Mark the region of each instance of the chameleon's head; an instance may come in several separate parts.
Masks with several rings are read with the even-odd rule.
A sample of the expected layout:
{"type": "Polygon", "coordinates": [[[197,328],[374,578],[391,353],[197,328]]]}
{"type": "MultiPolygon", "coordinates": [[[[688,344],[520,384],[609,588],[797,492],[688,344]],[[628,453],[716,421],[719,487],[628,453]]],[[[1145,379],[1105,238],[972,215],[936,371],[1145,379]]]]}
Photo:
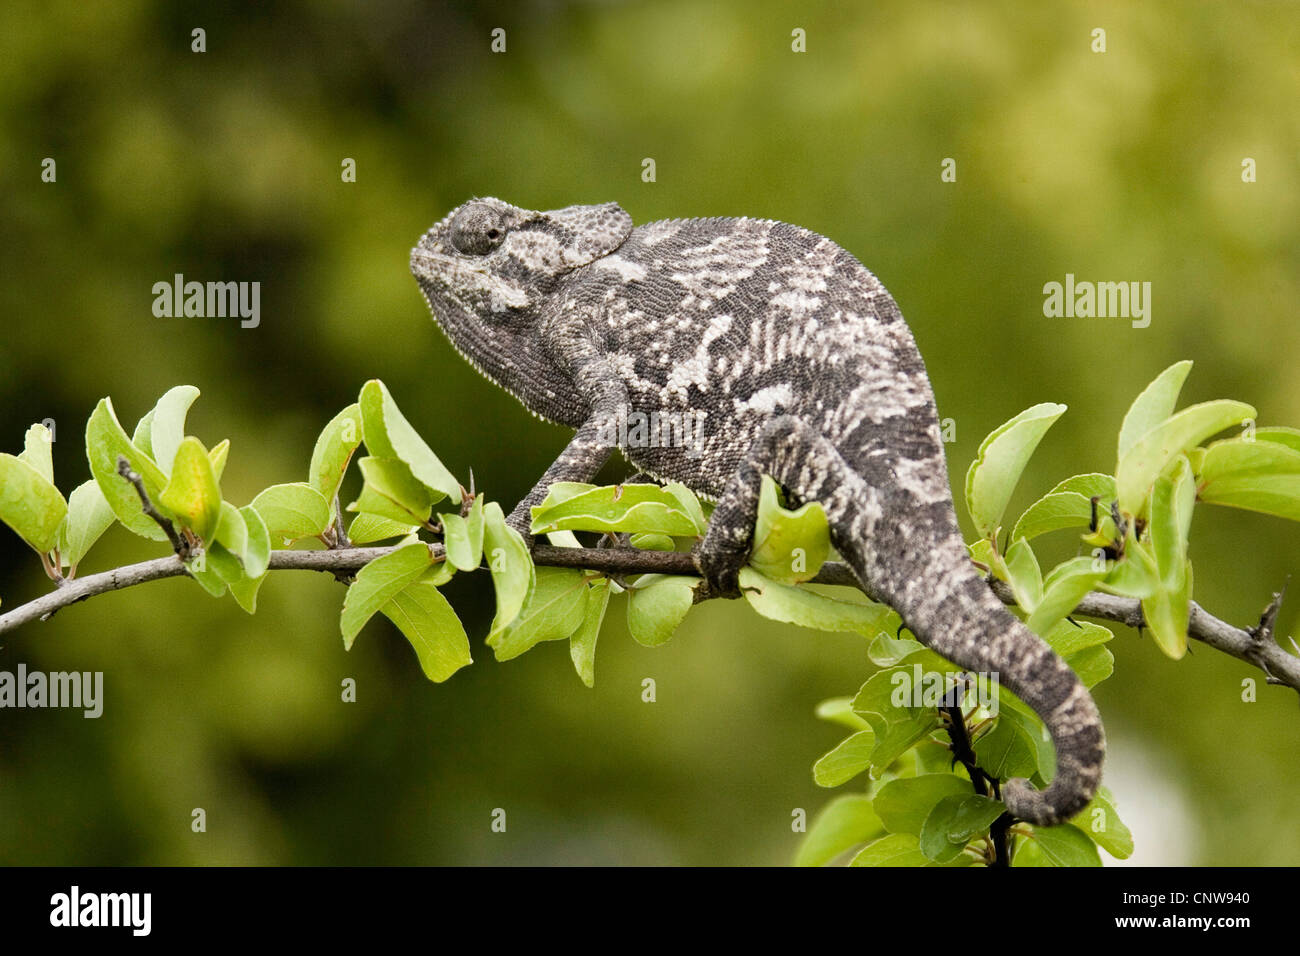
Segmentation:
{"type": "Polygon", "coordinates": [[[469,200],[427,231],[411,252],[410,265],[436,319],[458,350],[489,376],[518,395],[517,380],[537,371],[518,367],[535,350],[527,347],[542,307],[564,275],[618,249],[633,228],[630,216],[615,203],[570,207],[548,212],[525,210],[491,197],[469,200]]]}
{"type": "Polygon", "coordinates": [[[459,321],[470,316],[498,326],[527,321],[540,299],[552,292],[559,277],[619,248],[632,228],[630,216],[615,203],[573,207],[547,212],[524,210],[494,198],[481,198],[463,204],[425,233],[412,251],[410,265],[436,317],[450,334],[459,321]]]}

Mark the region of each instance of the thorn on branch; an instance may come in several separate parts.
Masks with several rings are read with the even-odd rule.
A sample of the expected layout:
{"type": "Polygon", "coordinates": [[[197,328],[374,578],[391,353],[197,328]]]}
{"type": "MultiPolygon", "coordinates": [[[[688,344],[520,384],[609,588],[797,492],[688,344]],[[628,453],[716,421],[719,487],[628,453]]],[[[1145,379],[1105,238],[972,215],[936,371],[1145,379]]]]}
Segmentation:
{"type": "Polygon", "coordinates": [[[1276,621],[1289,581],[1289,576],[1281,590],[1273,594],[1272,599],[1261,614],[1258,625],[1246,629],[1253,639],[1262,644],[1273,639],[1276,621]]]}
{"type": "Polygon", "coordinates": [[[117,465],[118,474],[133,485],[140,499],[143,513],[155,521],[164,532],[178,557],[184,562],[191,556],[191,545],[187,539],[183,539],[176,531],[173,522],[158,512],[148,495],[140,475],[132,469],[126,457],[119,455],[117,465]]]}
{"type": "MultiPolygon", "coordinates": [[[[1287,683],[1276,677],[1270,670],[1262,656],[1263,648],[1274,643],[1276,622],[1289,582],[1289,576],[1281,589],[1273,594],[1272,598],[1261,614],[1258,624],[1244,629],[1253,641],[1254,663],[1263,671],[1267,683],[1280,685],[1287,683]]],[[[1294,638],[1289,638],[1294,647],[1295,643],[1294,638]]]]}

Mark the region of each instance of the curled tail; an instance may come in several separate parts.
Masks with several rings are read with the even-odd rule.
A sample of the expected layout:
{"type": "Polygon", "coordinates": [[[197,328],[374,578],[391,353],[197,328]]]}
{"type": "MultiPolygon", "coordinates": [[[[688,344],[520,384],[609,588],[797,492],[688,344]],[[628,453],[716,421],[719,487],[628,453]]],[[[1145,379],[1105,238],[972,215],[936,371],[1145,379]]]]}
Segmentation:
{"type": "Polygon", "coordinates": [[[794,416],[782,416],[770,421],[731,479],[715,508],[699,559],[702,566],[738,567],[747,551],[757,512],[761,474],[772,474],[799,501],[820,501],[828,514],[833,544],[850,566],[867,594],[893,607],[919,641],[963,669],[992,675],[1039,715],[1053,739],[1058,769],[1048,789],[1036,792],[1026,780],[1010,780],[1001,791],[1007,809],[1018,818],[1043,827],[1061,822],[1081,811],[1097,791],[1104,752],[1104,737],[1097,709],[1078,677],[1053,650],[1001,604],[969,559],[956,524],[936,418],[920,430],[904,417],[894,433],[877,432],[847,461],[835,443],[794,416]]]}
{"type": "Polygon", "coordinates": [[[1012,779],[1003,786],[1002,797],[1009,811],[1018,818],[1043,827],[1059,823],[1082,811],[1099,786],[1105,745],[1102,725],[1095,705],[1080,679],[1050,647],[1004,607],[969,560],[959,538],[947,535],[926,551],[918,547],[911,533],[901,531],[891,537],[898,547],[870,546],[869,552],[846,540],[840,549],[867,590],[894,607],[919,641],[961,668],[992,675],[1039,715],[1051,736],[1056,752],[1057,772],[1046,790],[1036,791],[1026,779],[1012,779]]]}

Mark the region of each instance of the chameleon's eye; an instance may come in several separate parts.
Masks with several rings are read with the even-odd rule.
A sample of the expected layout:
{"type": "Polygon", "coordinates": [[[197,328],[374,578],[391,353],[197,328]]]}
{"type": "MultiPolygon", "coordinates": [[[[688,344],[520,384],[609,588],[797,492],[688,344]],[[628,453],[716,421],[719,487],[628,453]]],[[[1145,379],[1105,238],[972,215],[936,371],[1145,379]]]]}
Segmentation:
{"type": "Polygon", "coordinates": [[[499,246],[505,236],[505,229],[497,210],[484,204],[476,204],[467,207],[455,217],[450,228],[451,242],[455,249],[462,254],[478,256],[486,255],[499,246]]]}

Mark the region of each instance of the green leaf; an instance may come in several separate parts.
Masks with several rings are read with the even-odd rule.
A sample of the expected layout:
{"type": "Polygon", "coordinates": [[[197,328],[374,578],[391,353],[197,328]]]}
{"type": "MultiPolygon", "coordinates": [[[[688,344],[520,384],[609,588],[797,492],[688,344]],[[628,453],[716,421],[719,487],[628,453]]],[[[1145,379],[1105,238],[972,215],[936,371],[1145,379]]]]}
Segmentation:
{"type": "Polygon", "coordinates": [[[1116,473],[1117,496],[1122,510],[1132,515],[1139,515],[1155,480],[1176,457],[1193,448],[1209,437],[1257,414],[1252,406],[1236,401],[1220,400],[1195,405],[1175,414],[1151,430],[1132,445],[1119,461],[1116,473]]]}
{"type": "Polygon", "coordinates": [[[1257,441],[1264,441],[1281,444],[1295,451],[1300,452],[1300,428],[1281,426],[1270,426],[1256,429],[1254,434],[1257,441]]]}
{"type": "Polygon", "coordinates": [[[24,451],[16,457],[32,466],[49,484],[54,484],[52,456],[52,432],[42,423],[36,423],[29,427],[25,435],[24,444],[24,451]]]}
{"type": "Polygon", "coordinates": [[[170,476],[173,470],[175,458],[185,437],[185,426],[188,410],[200,394],[199,388],[187,385],[173,387],[161,397],[146,418],[151,423],[147,425],[144,419],[137,427],[137,434],[143,428],[149,436],[152,457],[164,474],[170,476]]]}
{"type": "Polygon", "coordinates": [[[762,478],[759,507],[749,564],[770,579],[784,583],[793,584],[814,578],[830,553],[829,529],[824,509],[818,502],[808,502],[796,510],[785,509],[780,503],[776,481],[765,474],[762,478]]]}
{"type": "Polygon", "coordinates": [[[45,553],[51,550],[57,542],[60,528],[68,511],[68,505],[56,487],[33,465],[10,454],[0,454],[0,519],[11,528],[38,553],[45,553]]]}
{"type": "Polygon", "coordinates": [[[1125,556],[1110,565],[1109,570],[1101,585],[1104,590],[1123,596],[1141,599],[1150,596],[1160,588],[1160,575],[1154,560],[1146,546],[1134,540],[1131,533],[1125,543],[1125,556]]]}
{"type": "Polygon", "coordinates": [[[1019,777],[1030,777],[1038,768],[1037,747],[1014,721],[1005,720],[1000,717],[991,729],[982,735],[973,745],[978,766],[994,777],[1002,780],[1019,777]]]}
{"type": "Polygon", "coordinates": [[[1162,585],[1151,595],[1142,599],[1142,612],[1148,628],[1160,649],[1172,659],[1179,660],[1186,654],[1192,583],[1192,563],[1185,559],[1179,582],[1172,588],[1162,585]]]}
{"type": "Polygon", "coordinates": [[[262,584],[268,575],[264,573],[255,577],[245,576],[238,581],[234,582],[229,585],[230,592],[240,607],[249,614],[254,614],[256,610],[258,593],[262,584]]]}
{"type": "Polygon", "coordinates": [[[496,610],[489,637],[488,644],[518,617],[534,584],[534,566],[527,546],[520,535],[507,525],[501,505],[489,501],[484,508],[484,551],[490,572],[496,597],[496,610]]]}
{"type": "Polygon", "coordinates": [[[1079,494],[1089,499],[1094,496],[1098,497],[1101,502],[1108,502],[1114,499],[1116,490],[1114,477],[1108,474],[1094,473],[1085,473],[1065,479],[1056,485],[1049,493],[1072,493],[1079,494]]]}
{"type": "Polygon", "coordinates": [[[852,701],[853,711],[864,715],[877,714],[888,720],[902,720],[914,715],[932,712],[933,708],[923,704],[912,706],[913,696],[919,685],[924,699],[925,683],[937,676],[946,690],[947,683],[946,676],[952,666],[932,651],[922,648],[902,660],[899,665],[879,671],[867,680],[852,701]],[[916,676],[920,666],[920,679],[916,676]]]}
{"type": "Polygon", "coordinates": [[[630,635],[643,646],[659,646],[669,641],[693,605],[695,586],[699,583],[698,579],[681,576],[647,574],[641,576],[628,593],[627,622],[630,635]]]}
{"type": "Polygon", "coordinates": [[[996,534],[1011,496],[1028,461],[1047,430],[1066,410],[1066,406],[1054,403],[1042,403],[1027,409],[992,432],[982,443],[966,477],[966,499],[969,512],[981,536],[991,538],[996,534]]]}
{"type": "Polygon", "coordinates": [[[947,863],[961,854],[967,841],[963,840],[959,842],[950,839],[949,832],[961,826],[954,822],[959,810],[971,794],[946,796],[934,806],[923,823],[918,837],[919,849],[926,858],[938,863],[947,863]]]}
{"type": "Polygon", "coordinates": [[[971,783],[951,773],[935,773],[895,779],[884,784],[877,793],[873,806],[886,830],[895,834],[919,835],[925,821],[934,807],[947,797],[957,796],[964,797],[971,794],[971,783]]]}
{"type": "Polygon", "coordinates": [[[852,710],[853,699],[848,697],[838,697],[825,700],[818,704],[815,713],[818,718],[826,721],[844,726],[854,731],[869,729],[869,723],[852,710]]]}
{"type": "Polygon", "coordinates": [[[1195,482],[1188,459],[1181,455],[1170,473],[1162,475],[1155,481],[1151,497],[1149,524],[1149,538],[1155,569],[1156,582],[1149,595],[1142,597],[1142,606],[1145,619],[1156,643],[1170,658],[1179,659],[1186,653],[1191,593],[1191,564],[1187,557],[1188,536],[1195,500],[1195,482]]]}
{"type": "Polygon", "coordinates": [[[358,463],[364,479],[363,489],[357,501],[349,506],[349,510],[372,514],[394,521],[411,524],[425,524],[430,518],[437,495],[416,478],[404,462],[393,458],[363,457],[358,463]]]}
{"type": "Polygon", "coordinates": [[[705,526],[683,508],[680,498],[664,488],[649,484],[626,484],[591,489],[549,506],[544,505],[532,508],[532,532],[538,534],[561,530],[583,530],[599,532],[655,533],[677,536],[694,536],[704,533],[705,526]]]}
{"type": "Polygon", "coordinates": [[[402,414],[383,383],[373,379],[363,386],[359,402],[365,444],[373,457],[397,459],[405,463],[414,477],[435,494],[433,500],[444,496],[459,502],[462,490],[460,483],[454,478],[402,414]]]}
{"type": "Polygon", "coordinates": [[[554,482],[548,487],[546,495],[538,507],[542,509],[547,509],[589,491],[595,490],[598,486],[592,483],[574,482],[562,482],[554,482]]]}
{"type": "Polygon", "coordinates": [[[153,454],[152,441],[152,424],[156,409],[151,408],[137,423],[130,440],[139,450],[152,458],[153,454]]]}
{"type": "Polygon", "coordinates": [[[368,620],[377,612],[385,608],[394,597],[424,574],[429,568],[432,562],[428,546],[423,543],[414,543],[372,560],[359,571],[354,582],[348,588],[340,619],[340,626],[345,648],[350,650],[356,636],[368,620]]]}
{"type": "Polygon", "coordinates": [[[1108,574],[1107,570],[1097,570],[1094,558],[1080,557],[1065,562],[1054,569],[1045,585],[1042,599],[1028,617],[1027,625],[1034,633],[1044,636],[1077,607],[1080,600],[1103,580],[1108,574]]]}
{"type": "Polygon", "coordinates": [[[239,559],[220,543],[212,542],[207,546],[206,555],[207,567],[216,573],[220,580],[227,585],[239,581],[245,577],[239,559]]]}
{"type": "Polygon", "coordinates": [[[890,609],[883,604],[861,603],[838,600],[796,585],[782,584],[768,579],[752,568],[740,568],[739,581],[745,599],[756,612],[769,619],[824,631],[855,631],[871,637],[881,631],[881,626],[890,613],[890,609]]]}
{"type": "Polygon", "coordinates": [[[541,642],[569,639],[584,622],[590,594],[583,571],[574,569],[543,567],[535,569],[535,586],[518,616],[510,625],[489,635],[487,643],[493,650],[498,661],[506,661],[519,656],[541,642]]]}
{"type": "Polygon", "coordinates": [[[936,710],[925,710],[908,716],[883,717],[874,713],[866,715],[876,736],[875,744],[871,756],[872,770],[878,775],[884,772],[897,760],[928,736],[939,724],[936,710]]]}
{"type": "Polygon", "coordinates": [[[1029,831],[1031,843],[1027,843],[1018,848],[1012,866],[1039,865],[1057,866],[1098,867],[1102,864],[1096,847],[1083,831],[1070,824],[1062,824],[1054,827],[1031,827],[1029,831]],[[1026,853],[1032,847],[1041,855],[1041,861],[1034,852],[1026,853]]]}
{"type": "Polygon", "coordinates": [[[239,559],[242,567],[248,546],[248,529],[246,520],[238,508],[226,501],[221,501],[218,521],[212,537],[214,541],[223,545],[228,551],[239,559]]]}
{"type": "Polygon", "coordinates": [[[1264,513],[1300,522],[1300,475],[1259,475],[1245,477],[1219,478],[1212,487],[1202,491],[1201,500],[1207,503],[1264,513]]]}
{"type": "Polygon", "coordinates": [[[1260,440],[1263,432],[1280,433],[1273,436],[1291,438],[1290,434],[1279,429],[1258,429],[1255,442],[1239,439],[1216,442],[1206,448],[1198,476],[1200,501],[1255,511],[1300,521],[1300,450],[1276,440],[1260,440]]]}
{"type": "Polygon", "coordinates": [[[597,641],[608,604],[610,593],[610,581],[602,578],[592,581],[589,586],[590,592],[585,611],[583,622],[570,638],[570,656],[579,677],[587,687],[594,687],[594,659],[597,641]]]}
{"type": "Polygon", "coordinates": [[[1036,501],[1021,515],[1013,529],[1011,536],[1012,540],[1033,538],[1045,533],[1066,528],[1085,527],[1089,524],[1091,516],[1091,499],[1075,492],[1057,492],[1048,494],[1036,501]]]}
{"type": "Polygon", "coordinates": [[[672,552],[676,550],[676,544],[675,539],[668,535],[658,534],[639,533],[629,536],[629,543],[632,547],[642,550],[672,552]]]}
{"type": "Polygon", "coordinates": [[[99,538],[115,520],[113,513],[97,483],[92,478],[73,490],[67,502],[67,515],[59,529],[57,546],[63,567],[75,567],[99,538]]]}
{"type": "Polygon", "coordinates": [[[1083,621],[1076,624],[1062,620],[1042,636],[1057,654],[1064,658],[1085,648],[1108,642],[1113,639],[1114,633],[1106,627],[1089,621],[1083,621]]]}
{"type": "Polygon", "coordinates": [[[891,627],[894,615],[881,624],[882,629],[872,641],[868,650],[868,657],[877,666],[885,668],[894,666],[923,647],[919,642],[911,638],[893,636],[897,626],[891,627]]]}
{"type": "Polygon", "coordinates": [[[1091,499],[1095,496],[1099,499],[1099,513],[1106,514],[1109,502],[1115,498],[1115,485],[1113,476],[1091,473],[1074,476],[1063,481],[1027,509],[1016,523],[1010,538],[1033,538],[1044,533],[1065,528],[1085,527],[1090,523],[1092,515],[1091,499]]]}
{"type": "Polygon", "coordinates": [[[1132,833],[1119,817],[1110,794],[1102,787],[1087,806],[1069,822],[1091,838],[1093,842],[1117,859],[1127,859],[1133,853],[1134,843],[1132,833]]]}
{"type": "Polygon", "coordinates": [[[443,682],[462,667],[472,663],[468,639],[464,628],[455,612],[437,587],[427,581],[414,581],[398,592],[382,608],[382,613],[392,621],[407,638],[416,653],[425,676],[433,682],[443,682]]]}
{"type": "Polygon", "coordinates": [[[275,538],[289,541],[321,535],[331,522],[329,506],[319,492],[304,483],[288,483],[271,486],[257,495],[251,505],[261,516],[270,534],[275,538]]]}
{"type": "Polygon", "coordinates": [[[212,466],[213,472],[218,482],[221,480],[227,460],[230,444],[229,439],[225,439],[209,450],[209,456],[212,466]]]}
{"type": "MultiPolygon", "coordinates": [[[[919,848],[917,837],[907,834],[892,834],[874,841],[857,854],[849,865],[855,867],[863,866],[878,867],[921,867],[938,865],[926,858],[919,848]]],[[[946,865],[969,865],[960,858],[946,865]]]]}
{"type": "Polygon", "coordinates": [[[116,518],[133,533],[152,540],[165,541],[167,536],[154,520],[143,513],[141,501],[134,487],[117,472],[118,457],[125,457],[132,469],[141,476],[143,485],[151,501],[168,517],[159,499],[168,478],[152,459],[133,444],[119,423],[110,398],[104,398],[98,404],[87,424],[86,438],[87,456],[92,474],[116,518]]]}
{"type": "Polygon", "coordinates": [[[559,547],[580,548],[582,546],[575,534],[571,531],[564,531],[550,532],[545,535],[548,543],[554,546],[559,547]]]}
{"type": "Polygon", "coordinates": [[[1171,474],[1159,476],[1153,487],[1148,526],[1151,550],[1164,589],[1177,589],[1182,586],[1183,573],[1187,560],[1188,537],[1196,495],[1195,483],[1190,466],[1185,456],[1180,456],[1171,474]]]}
{"type": "Polygon", "coordinates": [[[359,405],[354,403],[341,411],[327,424],[320,434],[315,445],[309,469],[308,484],[320,493],[327,502],[332,502],[337,494],[349,463],[362,438],[362,425],[359,405]]]}
{"type": "Polygon", "coordinates": [[[350,524],[347,531],[349,540],[354,544],[366,544],[398,537],[404,537],[416,531],[418,526],[370,514],[363,513],[357,515],[350,524]]]}
{"type": "Polygon", "coordinates": [[[707,527],[708,520],[705,513],[703,505],[697,495],[683,484],[679,482],[670,482],[663,486],[663,490],[676,499],[680,508],[691,520],[697,529],[700,529],[698,533],[702,534],[707,527]]]}
{"type": "MultiPolygon", "coordinates": [[[[1054,744],[1040,719],[1025,705],[1007,691],[999,690],[999,723],[1012,722],[1018,726],[1027,741],[1033,745],[1036,755],[1037,773],[1044,779],[1054,776],[1056,768],[1054,744]]],[[[1020,758],[1013,758],[1013,763],[1020,758]]]]}
{"type": "Polygon", "coordinates": [[[1143,390],[1130,407],[1122,424],[1119,436],[1117,460],[1123,459],[1127,452],[1142,438],[1165,421],[1172,415],[1183,384],[1193,364],[1189,359],[1175,363],[1167,368],[1143,390]]]}
{"type": "Polygon", "coordinates": [[[463,571],[471,571],[478,568],[482,560],[484,536],[483,495],[475,498],[469,514],[463,518],[459,513],[443,514],[439,516],[443,528],[447,560],[456,568],[463,571]]]}
{"type": "MultiPolygon", "coordinates": [[[[169,480],[159,497],[159,503],[172,512],[180,523],[204,540],[209,539],[216,528],[221,515],[222,497],[206,449],[198,439],[191,436],[183,439],[175,451],[169,480]]],[[[157,430],[159,423],[155,417],[155,441],[159,440],[157,430]]]]}
{"type": "Polygon", "coordinates": [[[992,824],[1005,812],[1005,807],[1000,801],[977,794],[971,794],[964,798],[949,819],[949,827],[946,836],[949,841],[965,845],[973,838],[987,831],[992,824]]]}
{"type": "Polygon", "coordinates": [[[1043,598],[1043,583],[1039,566],[1028,540],[1018,539],[1011,544],[1006,556],[1005,567],[1009,582],[1018,605],[1027,612],[1032,612],[1043,598]]]}
{"type": "Polygon", "coordinates": [[[850,848],[859,845],[881,833],[882,827],[872,808],[872,799],[860,794],[846,794],[831,800],[815,817],[801,843],[794,862],[798,867],[815,867],[825,865],[850,848]]]}
{"type": "MultiPolygon", "coordinates": [[[[271,541],[269,531],[259,512],[250,505],[238,510],[244,521],[247,534],[247,544],[242,556],[245,573],[250,579],[260,579],[267,568],[271,547],[271,541]]],[[[253,588],[254,599],[256,592],[253,588]]]]}
{"type": "Polygon", "coordinates": [[[871,764],[871,756],[875,743],[875,735],[872,730],[866,729],[854,733],[816,761],[813,768],[813,777],[818,786],[830,788],[839,786],[867,770],[871,764]]]}
{"type": "Polygon", "coordinates": [[[1114,656],[1104,645],[1096,645],[1077,652],[1065,658],[1065,662],[1074,670],[1083,684],[1090,689],[1109,677],[1114,671],[1114,656]]]}
{"type": "Polygon", "coordinates": [[[219,598],[225,594],[227,589],[227,583],[211,560],[214,549],[205,550],[186,563],[186,569],[190,576],[206,591],[212,596],[219,598]]]}

